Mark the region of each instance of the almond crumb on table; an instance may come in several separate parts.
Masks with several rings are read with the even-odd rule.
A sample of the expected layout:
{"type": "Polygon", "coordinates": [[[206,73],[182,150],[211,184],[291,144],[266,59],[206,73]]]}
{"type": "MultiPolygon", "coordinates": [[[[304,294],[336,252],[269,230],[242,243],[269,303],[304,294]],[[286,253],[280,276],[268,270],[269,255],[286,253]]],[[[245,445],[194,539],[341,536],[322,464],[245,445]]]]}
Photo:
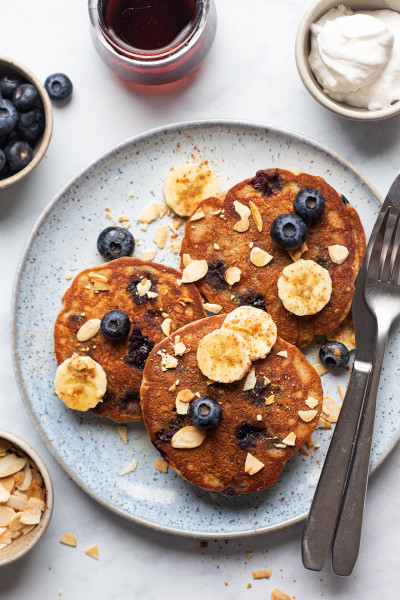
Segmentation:
{"type": "Polygon", "coordinates": [[[272,590],[271,595],[271,600],[291,600],[290,596],[285,593],[281,590],[277,588],[276,588],[272,590]]]}
{"type": "Polygon", "coordinates": [[[97,560],[99,560],[99,550],[98,545],[94,545],[86,550],[85,551],[86,554],[91,557],[97,560]]]}
{"type": "Polygon", "coordinates": [[[271,574],[271,569],[264,569],[260,570],[253,570],[252,573],[253,579],[262,579],[269,578],[271,574]]]}
{"type": "Polygon", "coordinates": [[[160,458],[157,458],[156,461],[156,467],[159,472],[165,474],[168,472],[168,465],[165,461],[160,458]]]}
{"type": "Polygon", "coordinates": [[[66,533],[61,537],[59,541],[63,544],[73,547],[76,547],[77,545],[77,541],[75,535],[71,533],[66,533]]]}

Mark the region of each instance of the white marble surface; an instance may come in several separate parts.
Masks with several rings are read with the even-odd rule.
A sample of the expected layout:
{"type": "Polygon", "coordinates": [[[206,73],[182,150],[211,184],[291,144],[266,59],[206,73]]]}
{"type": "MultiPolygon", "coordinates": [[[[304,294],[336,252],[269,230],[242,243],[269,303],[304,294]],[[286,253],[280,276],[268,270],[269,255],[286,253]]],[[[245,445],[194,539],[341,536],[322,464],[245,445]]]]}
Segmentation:
{"type": "Polygon", "coordinates": [[[341,579],[332,574],[328,565],[322,573],[307,572],[302,566],[300,548],[303,523],[286,530],[250,539],[210,542],[203,548],[199,541],[160,534],[121,519],[89,499],[62,471],[42,442],[22,404],[14,377],[10,347],[10,308],[13,282],[18,260],[31,229],[47,202],[72,176],[99,153],[127,137],[165,123],[201,118],[231,118],[258,121],[300,132],[333,148],[356,166],[383,196],[400,168],[400,118],[365,125],[336,118],[318,105],[305,91],[298,76],[294,59],[294,37],[306,3],[300,0],[217,0],[219,20],[216,41],[204,66],[191,84],[177,91],[160,94],[133,93],[110,73],[91,47],[86,0],[21,0],[14,2],[2,0],[0,24],[1,53],[17,59],[33,70],[43,81],[50,72],[67,72],[75,86],[73,100],[65,108],[55,108],[54,135],[46,157],[31,177],[0,194],[0,253],[1,259],[0,314],[3,336],[0,352],[0,427],[11,430],[31,442],[48,464],[55,487],[55,510],[49,529],[34,551],[16,564],[0,569],[0,598],[10,600],[44,600],[61,597],[75,599],[92,598],[108,600],[130,598],[151,600],[155,598],[204,600],[217,597],[267,599],[275,586],[299,600],[397,597],[400,592],[400,531],[398,508],[400,493],[400,448],[396,448],[372,478],[369,486],[360,556],[352,577],[341,579]],[[246,589],[253,569],[271,567],[271,580],[254,581],[252,589],[246,589]],[[77,534],[78,549],[62,546],[58,540],[67,530],[77,534]],[[101,555],[99,563],[83,554],[83,549],[98,543],[101,555]],[[249,560],[245,555],[250,549],[255,555],[249,560]]]}

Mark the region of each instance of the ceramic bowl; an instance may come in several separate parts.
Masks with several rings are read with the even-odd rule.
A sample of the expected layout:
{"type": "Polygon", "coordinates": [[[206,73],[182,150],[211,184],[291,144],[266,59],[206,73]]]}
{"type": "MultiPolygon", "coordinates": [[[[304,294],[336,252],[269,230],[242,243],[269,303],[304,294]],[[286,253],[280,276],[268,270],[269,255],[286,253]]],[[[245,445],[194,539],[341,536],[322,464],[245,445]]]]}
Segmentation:
{"type": "Polygon", "coordinates": [[[52,133],[53,125],[53,117],[51,101],[41,81],[27,68],[14,60],[4,56],[0,56],[0,78],[7,74],[19,74],[26,82],[34,84],[39,93],[40,99],[43,106],[45,117],[45,128],[42,135],[33,147],[33,157],[29,164],[23,169],[13,174],[8,174],[2,178],[0,176],[0,189],[6,188],[20,181],[31,172],[39,163],[45,154],[49,145],[52,133]]]}
{"type": "Polygon", "coordinates": [[[40,523],[33,528],[29,533],[22,535],[0,550],[0,566],[7,565],[21,558],[33,548],[44,534],[50,521],[52,513],[54,500],[53,495],[53,485],[47,467],[41,458],[31,445],[16,435],[7,431],[0,429],[0,440],[7,440],[18,450],[25,454],[36,466],[38,471],[42,477],[44,483],[45,493],[45,508],[40,523]]]}
{"type": "Polygon", "coordinates": [[[325,93],[312,72],[309,64],[310,42],[310,26],[329,10],[343,3],[354,11],[363,10],[392,9],[400,13],[400,0],[348,0],[344,2],[328,0],[318,0],[311,4],[301,20],[296,37],[295,48],[295,57],[299,74],[305,86],[311,95],[323,106],[332,112],[343,117],[359,121],[374,121],[384,119],[400,113],[400,100],[387,108],[371,111],[367,109],[353,107],[347,104],[338,102],[332,99],[325,93]]]}

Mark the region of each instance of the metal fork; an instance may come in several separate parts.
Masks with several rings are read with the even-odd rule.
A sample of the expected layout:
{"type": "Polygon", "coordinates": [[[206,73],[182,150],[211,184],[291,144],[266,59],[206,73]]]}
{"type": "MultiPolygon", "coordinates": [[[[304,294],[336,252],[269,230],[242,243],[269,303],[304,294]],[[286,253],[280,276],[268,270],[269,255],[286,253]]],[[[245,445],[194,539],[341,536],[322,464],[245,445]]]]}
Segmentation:
{"type": "Polygon", "coordinates": [[[339,575],[350,575],[358,556],[368,475],[371,445],[376,405],[376,401],[385,350],[391,325],[400,315],[400,286],[398,282],[400,269],[400,211],[391,205],[386,211],[379,228],[371,251],[366,280],[364,295],[368,306],[375,318],[377,330],[376,345],[368,387],[360,420],[352,458],[351,470],[348,475],[347,482],[336,527],[332,548],[332,561],[333,571],[339,575]]]}

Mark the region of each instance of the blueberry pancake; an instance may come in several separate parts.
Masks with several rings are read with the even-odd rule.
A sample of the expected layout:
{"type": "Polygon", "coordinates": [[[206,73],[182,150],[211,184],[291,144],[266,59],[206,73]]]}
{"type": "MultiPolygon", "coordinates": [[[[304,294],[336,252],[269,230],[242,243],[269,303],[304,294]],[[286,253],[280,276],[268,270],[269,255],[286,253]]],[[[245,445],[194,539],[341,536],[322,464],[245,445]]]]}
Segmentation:
{"type": "Polygon", "coordinates": [[[319,376],[296,347],[277,337],[270,324],[265,325],[258,316],[248,315],[247,308],[273,321],[266,313],[252,307],[243,307],[227,315],[212,316],[187,325],[153,348],[145,367],[141,389],[141,401],[144,421],[152,442],[167,462],[185,479],[196,486],[230,496],[262,490],[274,483],[286,462],[309,438],[317,425],[322,403],[322,389],[319,376]],[[168,365],[169,357],[174,356],[178,344],[180,349],[176,361],[168,365]],[[243,314],[234,314],[244,309],[243,314]]]}
{"type": "MultiPolygon", "coordinates": [[[[173,268],[133,258],[121,258],[83,271],[77,275],[72,284],[63,297],[64,306],[57,319],[54,332],[56,357],[59,365],[75,354],[92,358],[90,365],[103,370],[106,377],[106,391],[100,402],[92,409],[93,413],[123,422],[142,420],[139,391],[146,360],[153,347],[170,333],[184,325],[205,316],[199,292],[194,285],[179,286],[177,282],[181,277],[181,273],[173,268]],[[114,318],[119,315],[123,318],[114,318]]],[[[72,407],[83,411],[82,404],[77,403],[72,407]]],[[[104,376],[101,372],[102,382],[99,386],[102,390],[104,376]]],[[[83,374],[88,364],[75,369],[83,368],[83,374]]],[[[66,376],[59,371],[59,379],[66,376]]]]}
{"type": "Polygon", "coordinates": [[[303,346],[312,342],[316,335],[324,335],[337,326],[346,316],[350,310],[354,289],[354,284],[365,250],[365,236],[358,214],[351,205],[320,177],[278,169],[268,169],[230,188],[224,199],[210,198],[203,201],[187,222],[181,249],[181,266],[183,270],[193,261],[207,261],[206,274],[194,282],[209,303],[220,305],[223,312],[229,312],[238,306],[251,305],[269,312],[277,325],[279,336],[291,343],[303,346]],[[307,222],[295,214],[294,201],[303,189],[322,196],[324,205],[318,217],[307,222]],[[284,216],[283,230],[286,226],[295,243],[293,248],[283,247],[273,240],[271,226],[284,216]],[[301,231],[292,223],[293,219],[303,223],[301,231]]]}

